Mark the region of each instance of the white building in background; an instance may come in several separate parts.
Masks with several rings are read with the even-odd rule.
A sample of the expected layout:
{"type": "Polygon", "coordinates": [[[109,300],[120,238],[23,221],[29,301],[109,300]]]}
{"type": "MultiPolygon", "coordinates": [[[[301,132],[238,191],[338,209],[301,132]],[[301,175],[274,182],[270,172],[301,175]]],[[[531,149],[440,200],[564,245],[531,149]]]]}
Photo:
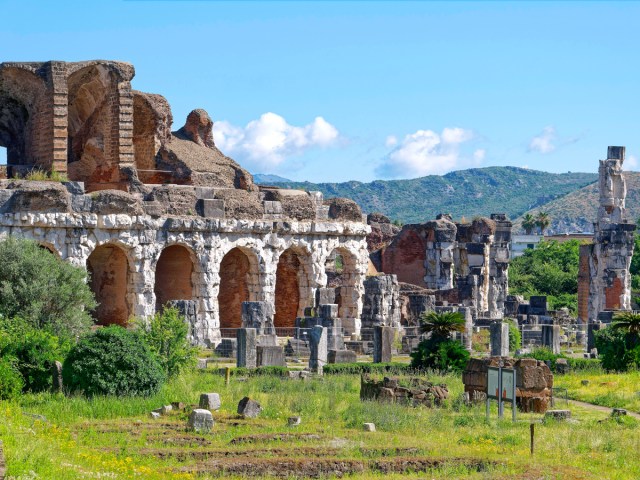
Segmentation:
{"type": "Polygon", "coordinates": [[[516,258],[523,255],[525,250],[529,248],[533,248],[544,238],[542,235],[532,234],[530,235],[513,235],[511,241],[511,256],[510,254],[511,259],[516,258]]]}

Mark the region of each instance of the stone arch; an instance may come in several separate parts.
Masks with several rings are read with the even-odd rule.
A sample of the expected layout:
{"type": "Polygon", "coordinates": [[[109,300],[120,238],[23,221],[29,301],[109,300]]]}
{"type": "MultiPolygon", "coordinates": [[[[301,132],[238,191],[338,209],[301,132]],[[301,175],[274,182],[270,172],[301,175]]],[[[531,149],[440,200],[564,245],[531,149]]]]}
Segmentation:
{"type": "Polygon", "coordinates": [[[118,141],[112,133],[118,125],[117,82],[109,68],[105,65],[93,64],[80,69],[71,74],[68,79],[68,175],[70,180],[85,182],[88,191],[94,189],[97,183],[115,183],[119,181],[119,171],[117,163],[118,153],[118,141]]]}
{"type": "Polygon", "coordinates": [[[154,291],[156,299],[156,311],[160,311],[163,306],[168,302],[172,300],[193,300],[195,296],[194,291],[194,276],[197,264],[194,252],[188,247],[178,244],[173,244],[164,248],[159,257],[155,267],[155,280],[154,291]]]}
{"type": "Polygon", "coordinates": [[[40,248],[49,252],[56,256],[57,258],[61,259],[61,256],[59,252],[58,252],[53,244],[46,242],[38,241],[40,242],[37,242],[40,248]]]}
{"type": "MultiPolygon", "coordinates": [[[[98,307],[94,310],[93,314],[98,324],[103,325],[117,324],[122,326],[126,325],[133,311],[129,299],[131,291],[131,265],[127,253],[119,246],[111,243],[107,243],[96,247],[87,259],[87,269],[89,273],[89,283],[98,303],[98,307]]],[[[42,248],[49,248],[45,245],[41,244],[42,248]]]]}
{"type": "Polygon", "coordinates": [[[48,109],[46,103],[46,86],[44,80],[32,71],[18,67],[3,67],[0,74],[0,146],[6,148],[7,176],[12,177],[21,177],[36,166],[48,171],[51,167],[51,158],[53,153],[48,147],[47,136],[52,134],[46,116],[48,109]]]}
{"type": "MultiPolygon", "coordinates": [[[[220,329],[233,329],[242,327],[241,310],[243,301],[258,301],[260,293],[258,258],[253,251],[243,247],[235,247],[225,254],[220,264],[220,283],[218,297],[220,329]]],[[[235,333],[223,332],[223,335],[230,335],[235,337],[235,333]]]]}
{"type": "Polygon", "coordinates": [[[281,254],[277,263],[275,290],[275,304],[274,327],[279,328],[286,328],[295,327],[295,318],[303,316],[305,307],[309,307],[314,305],[311,275],[310,253],[298,247],[290,247],[281,254]]]}
{"type": "Polygon", "coordinates": [[[339,317],[344,318],[356,318],[358,315],[358,303],[359,293],[356,288],[356,284],[358,280],[357,267],[357,256],[344,247],[336,247],[328,256],[325,262],[325,271],[327,278],[327,287],[336,289],[336,302],[339,306],[339,317]]]}

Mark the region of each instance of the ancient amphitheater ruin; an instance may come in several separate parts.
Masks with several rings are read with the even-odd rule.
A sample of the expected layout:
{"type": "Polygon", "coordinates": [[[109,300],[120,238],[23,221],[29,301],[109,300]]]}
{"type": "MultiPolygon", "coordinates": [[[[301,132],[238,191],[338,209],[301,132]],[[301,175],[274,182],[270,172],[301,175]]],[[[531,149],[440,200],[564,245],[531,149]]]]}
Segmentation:
{"type": "Polygon", "coordinates": [[[327,264],[332,268],[337,258],[341,260],[337,303],[343,327],[350,333],[358,331],[368,260],[366,237],[369,230],[356,203],[343,199],[324,200],[320,193],[258,187],[248,172],[216,148],[211,119],[204,110],[192,110],[183,127],[173,132],[171,108],[164,97],[132,90],[133,65],[110,61],[66,62],[53,61],[41,63],[0,63],[0,146],[7,148],[7,163],[0,181],[0,233],[33,239],[62,258],[91,271],[91,286],[100,304],[95,315],[100,324],[125,324],[132,316],[147,317],[170,300],[188,300],[194,340],[203,346],[217,343],[223,330],[241,327],[242,301],[265,301],[275,327],[293,327],[297,317],[303,317],[305,308],[314,306],[316,289],[327,286],[327,264]],[[34,170],[64,174],[70,181],[56,182],[21,179],[34,170]]]}

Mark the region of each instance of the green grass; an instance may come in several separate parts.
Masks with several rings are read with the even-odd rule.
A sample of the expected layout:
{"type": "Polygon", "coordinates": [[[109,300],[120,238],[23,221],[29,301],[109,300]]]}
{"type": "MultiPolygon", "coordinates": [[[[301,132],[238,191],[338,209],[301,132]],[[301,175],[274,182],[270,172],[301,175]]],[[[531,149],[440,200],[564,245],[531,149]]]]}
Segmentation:
{"type": "Polygon", "coordinates": [[[640,371],[633,371],[628,373],[614,374],[609,374],[602,372],[580,372],[555,377],[555,386],[567,388],[569,398],[612,408],[624,408],[640,414],[640,371]],[[588,385],[582,385],[582,380],[588,380],[588,385]]]}
{"type": "Polygon", "coordinates": [[[640,447],[638,422],[630,418],[615,422],[602,413],[578,408],[572,409],[576,423],[541,423],[536,425],[536,455],[529,457],[529,422],[540,420],[540,415],[520,414],[518,422],[497,421],[494,408],[490,423],[485,420],[484,406],[467,407],[458,400],[463,388],[459,376],[430,376],[430,381],[448,384],[451,398],[443,408],[431,409],[359,401],[359,376],[338,375],[305,381],[268,377],[235,378],[225,387],[224,377],[208,371],[187,374],[170,383],[152,398],[85,398],[45,394],[24,396],[17,402],[0,402],[0,435],[3,439],[9,475],[20,478],[33,472],[42,479],[101,478],[182,479],[196,478],[190,471],[201,469],[201,478],[213,478],[214,472],[225,478],[243,478],[237,467],[266,479],[284,465],[293,465],[295,474],[279,478],[304,477],[305,462],[330,462],[323,476],[329,478],[338,465],[367,466],[348,478],[467,478],[471,479],[546,478],[640,478],[640,447]],[[195,405],[201,392],[219,391],[224,406],[213,415],[217,422],[211,434],[194,434],[184,429],[187,413],[181,412],[153,421],[148,411],[175,400],[195,405]],[[236,403],[246,394],[262,403],[264,410],[259,419],[238,419],[235,414],[236,403]],[[412,472],[411,463],[419,459],[441,460],[429,473],[412,472]],[[285,425],[290,415],[301,415],[303,424],[293,429],[285,425]],[[361,429],[364,422],[375,422],[378,431],[369,434],[361,429]],[[407,465],[404,471],[384,471],[390,466],[407,465]],[[46,423],[24,414],[45,415],[46,423]],[[309,437],[280,437],[284,434],[313,435],[309,437]]]}

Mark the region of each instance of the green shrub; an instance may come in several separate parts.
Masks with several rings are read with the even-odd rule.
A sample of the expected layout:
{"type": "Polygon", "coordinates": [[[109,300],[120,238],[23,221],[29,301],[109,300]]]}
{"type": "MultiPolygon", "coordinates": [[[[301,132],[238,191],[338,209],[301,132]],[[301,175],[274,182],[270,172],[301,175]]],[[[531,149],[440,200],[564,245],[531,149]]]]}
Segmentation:
{"type": "Polygon", "coordinates": [[[176,308],[166,308],[160,313],[155,315],[146,326],[143,321],[138,321],[142,337],[151,350],[157,355],[167,377],[175,376],[189,367],[195,366],[197,359],[197,349],[191,346],[187,338],[189,326],[176,308]]]}
{"type": "Polygon", "coordinates": [[[2,357],[0,360],[0,399],[5,400],[9,400],[17,397],[22,391],[24,384],[22,377],[20,373],[15,366],[12,358],[8,357],[2,357]]]}
{"type": "Polygon", "coordinates": [[[60,337],[73,338],[87,331],[92,324],[92,320],[88,312],[96,305],[94,297],[86,281],[86,271],[61,260],[32,241],[9,237],[0,244],[0,314],[6,318],[21,317],[34,328],[45,329],[60,337]]]}
{"type": "Polygon", "coordinates": [[[449,370],[458,371],[462,371],[466,366],[470,357],[469,353],[459,341],[449,339],[445,340],[438,337],[434,337],[421,341],[415,351],[411,353],[411,366],[414,368],[439,370],[444,371],[449,370]]]}
{"type": "Polygon", "coordinates": [[[622,371],[626,371],[633,367],[640,367],[640,346],[637,335],[628,332],[623,329],[609,327],[595,332],[595,344],[602,363],[602,367],[606,370],[622,371]]]}
{"type": "MultiPolygon", "coordinates": [[[[13,328],[12,332],[8,333],[10,341],[0,349],[0,356],[9,356],[15,358],[15,366],[22,376],[24,383],[24,391],[37,392],[49,390],[52,384],[52,366],[56,360],[63,360],[68,350],[68,344],[61,343],[57,337],[46,331],[34,329],[23,324],[13,328]]],[[[21,322],[16,319],[16,323],[21,322]]]]}
{"type": "Polygon", "coordinates": [[[504,320],[508,323],[509,329],[509,351],[514,352],[521,347],[522,343],[521,334],[520,330],[518,326],[517,320],[511,319],[504,320]]]}
{"type": "Polygon", "coordinates": [[[389,363],[346,363],[328,364],[323,367],[323,373],[327,375],[349,375],[347,374],[359,375],[364,373],[371,374],[383,374],[387,373],[394,374],[411,372],[416,369],[409,364],[393,362],[389,363]]]}
{"type": "Polygon", "coordinates": [[[563,358],[567,360],[567,363],[572,370],[577,371],[587,371],[596,372],[602,370],[602,366],[601,361],[597,359],[569,358],[562,354],[554,354],[548,347],[539,347],[532,350],[532,352],[521,356],[521,358],[533,358],[542,361],[549,361],[551,364],[551,370],[556,373],[556,363],[558,359],[563,358]]]}
{"type": "Polygon", "coordinates": [[[166,378],[160,363],[138,333],[115,325],[100,329],[82,339],[70,351],[63,365],[63,380],[71,392],[82,392],[85,396],[101,395],[138,395],[145,396],[157,393],[166,378]]]}
{"type": "MultiPolygon", "coordinates": [[[[230,376],[246,377],[261,376],[271,376],[284,377],[288,376],[288,371],[287,367],[279,366],[264,366],[253,369],[242,367],[230,368],[230,376]]],[[[218,373],[224,375],[226,371],[225,367],[218,370],[218,373]]]]}

